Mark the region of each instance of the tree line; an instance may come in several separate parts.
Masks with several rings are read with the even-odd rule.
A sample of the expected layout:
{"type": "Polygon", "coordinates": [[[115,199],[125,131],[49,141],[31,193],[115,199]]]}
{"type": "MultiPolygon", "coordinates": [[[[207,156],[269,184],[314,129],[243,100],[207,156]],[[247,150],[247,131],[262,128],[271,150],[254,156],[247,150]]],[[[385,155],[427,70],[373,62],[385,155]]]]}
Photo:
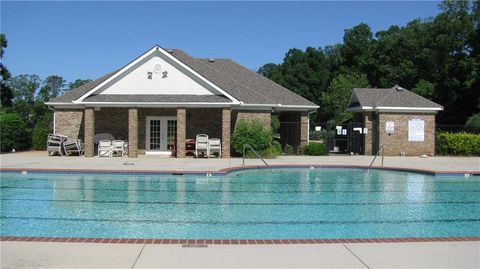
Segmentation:
{"type": "MultiPolygon", "coordinates": [[[[51,75],[42,80],[38,75],[26,74],[17,75],[12,77],[6,66],[1,63],[0,90],[1,103],[0,112],[0,125],[2,137],[1,151],[8,151],[12,149],[44,149],[46,146],[46,140],[48,133],[52,132],[53,124],[53,111],[46,106],[45,102],[60,95],[69,90],[80,86],[90,81],[87,79],[78,79],[73,82],[69,83],[59,75],[51,75]]],[[[7,48],[7,40],[4,34],[0,34],[0,58],[3,58],[5,48],[7,48]]]]}
{"type": "Polygon", "coordinates": [[[345,31],[342,43],[319,48],[309,47],[304,50],[293,48],[288,51],[280,64],[269,63],[259,68],[258,72],[313,102],[320,105],[314,121],[321,122],[343,123],[351,120],[353,115],[344,111],[353,88],[360,87],[389,88],[397,84],[439,104],[444,106],[444,111],[440,112],[437,118],[439,124],[463,125],[470,117],[470,121],[480,125],[480,34],[480,2],[458,1],[444,1],[438,5],[441,12],[434,17],[410,21],[404,26],[393,26],[374,34],[369,26],[363,23],[345,31]]]}

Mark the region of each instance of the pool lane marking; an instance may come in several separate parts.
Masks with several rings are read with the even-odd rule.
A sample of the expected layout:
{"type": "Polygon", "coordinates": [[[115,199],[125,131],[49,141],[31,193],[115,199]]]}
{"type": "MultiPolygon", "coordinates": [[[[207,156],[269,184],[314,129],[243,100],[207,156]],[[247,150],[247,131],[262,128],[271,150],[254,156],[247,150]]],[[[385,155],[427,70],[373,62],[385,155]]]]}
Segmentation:
{"type": "Polygon", "coordinates": [[[43,217],[1,216],[0,218],[6,220],[10,219],[23,220],[50,221],[82,222],[108,222],[131,223],[148,223],[171,224],[198,224],[203,225],[235,225],[243,226],[254,225],[324,225],[359,224],[397,224],[420,223],[445,223],[480,222],[480,219],[448,219],[426,220],[377,220],[355,221],[276,221],[218,221],[182,220],[142,220],[120,219],[102,219],[80,218],[49,218],[43,217]]]}
{"type": "MultiPolygon", "coordinates": [[[[328,193],[410,193],[413,191],[407,190],[367,190],[349,191],[327,190],[299,191],[269,191],[247,190],[178,190],[158,189],[154,190],[144,189],[137,189],[133,190],[125,189],[94,188],[77,188],[57,187],[53,188],[45,187],[35,187],[13,186],[4,186],[1,190],[23,189],[46,190],[71,190],[94,191],[105,191],[128,192],[159,192],[192,193],[260,193],[328,193]]],[[[441,192],[454,193],[456,192],[461,193],[467,193],[471,192],[473,193],[480,192],[480,190],[442,190],[435,189],[427,190],[429,189],[417,191],[423,193],[437,193],[441,192]]]]}
{"type": "Polygon", "coordinates": [[[254,205],[265,206],[309,206],[330,205],[334,206],[341,205],[339,206],[357,205],[361,206],[366,205],[404,205],[413,204],[417,205],[432,204],[440,204],[445,205],[454,204],[480,204],[480,201],[451,201],[429,202],[377,202],[347,203],[314,202],[310,203],[304,202],[295,202],[291,203],[281,202],[247,202],[243,203],[239,202],[184,202],[152,201],[121,201],[91,200],[78,200],[56,199],[46,199],[24,198],[0,198],[0,200],[11,201],[21,201],[44,202],[56,202],[79,203],[102,203],[109,204],[107,203],[118,204],[160,204],[164,205],[168,204],[183,205],[242,205],[249,206],[254,205]]]}

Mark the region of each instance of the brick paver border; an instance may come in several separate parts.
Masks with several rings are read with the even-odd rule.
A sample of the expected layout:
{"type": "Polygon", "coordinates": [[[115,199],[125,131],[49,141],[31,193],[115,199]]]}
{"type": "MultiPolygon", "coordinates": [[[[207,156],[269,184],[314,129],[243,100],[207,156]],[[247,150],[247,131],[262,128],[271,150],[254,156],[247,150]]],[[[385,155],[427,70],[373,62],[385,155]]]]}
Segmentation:
{"type": "Polygon", "coordinates": [[[0,241],[42,242],[80,243],[98,243],[121,244],[157,244],[180,245],[241,245],[272,244],[284,244],[288,245],[295,244],[312,244],[357,243],[401,243],[424,242],[447,242],[470,241],[480,241],[480,237],[430,237],[408,238],[365,238],[343,239],[151,239],[129,238],[85,238],[63,237],[27,237],[5,236],[1,236],[0,241]]]}

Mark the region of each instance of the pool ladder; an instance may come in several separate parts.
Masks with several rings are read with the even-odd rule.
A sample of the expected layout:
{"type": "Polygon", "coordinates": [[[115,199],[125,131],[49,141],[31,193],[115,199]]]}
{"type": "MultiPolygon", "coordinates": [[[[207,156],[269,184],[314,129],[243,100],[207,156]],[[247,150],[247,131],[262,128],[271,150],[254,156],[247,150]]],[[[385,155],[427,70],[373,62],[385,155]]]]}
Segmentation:
{"type": "Polygon", "coordinates": [[[368,165],[367,173],[369,173],[372,166],[378,156],[379,156],[379,155],[381,151],[382,157],[381,161],[381,165],[383,168],[384,160],[384,147],[385,146],[381,145],[379,150],[378,150],[369,166],[368,165]]]}
{"type": "Polygon", "coordinates": [[[243,166],[245,166],[245,156],[246,150],[247,148],[251,150],[268,168],[269,164],[256,152],[258,151],[256,151],[248,144],[244,144],[243,147],[243,166]]]}

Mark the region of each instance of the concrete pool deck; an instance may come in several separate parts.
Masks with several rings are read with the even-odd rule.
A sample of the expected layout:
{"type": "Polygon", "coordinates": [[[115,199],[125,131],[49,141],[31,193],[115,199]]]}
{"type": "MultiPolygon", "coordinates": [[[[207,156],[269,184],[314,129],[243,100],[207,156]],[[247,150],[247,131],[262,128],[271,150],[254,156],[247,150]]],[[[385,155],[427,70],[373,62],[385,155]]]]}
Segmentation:
{"type": "Polygon", "coordinates": [[[1,242],[1,262],[2,268],[179,268],[480,268],[480,242],[468,242],[402,243],[361,244],[311,244],[289,245],[238,245],[234,246],[216,245],[210,245],[206,247],[183,247],[179,245],[117,244],[17,242],[1,242]]]}
{"type": "MultiPolygon", "coordinates": [[[[145,244],[77,243],[4,241],[0,241],[1,255],[0,263],[2,268],[70,268],[74,267],[115,268],[194,268],[202,267],[221,268],[392,268],[480,268],[480,241],[403,243],[352,243],[269,245],[210,245],[184,248],[180,245],[145,244]]],[[[213,172],[242,166],[242,158],[220,159],[179,159],[154,156],[142,156],[138,158],[94,158],[72,157],[48,157],[45,151],[0,154],[0,169],[47,169],[86,170],[157,171],[206,171],[213,172]]],[[[475,174],[480,174],[480,158],[476,157],[385,157],[384,166],[402,169],[417,169],[435,172],[453,172],[475,174]]],[[[373,156],[283,156],[266,162],[275,165],[338,165],[369,166],[373,156]]],[[[263,165],[259,159],[247,159],[245,164],[250,166],[263,165]]],[[[380,166],[380,158],[374,164],[380,166]]]]}
{"type": "MultiPolygon", "coordinates": [[[[64,157],[56,156],[48,157],[45,151],[32,151],[15,153],[0,154],[1,169],[61,169],[84,170],[159,171],[205,171],[214,172],[242,166],[242,158],[234,158],[222,159],[212,158],[208,159],[204,158],[186,158],[180,159],[149,155],[144,155],[137,158],[123,158],[119,157],[113,158],[104,157],[100,158],[96,157],[91,158],[79,157],[64,157]]],[[[386,156],[384,160],[384,166],[403,169],[417,169],[440,172],[463,172],[475,174],[480,173],[480,157],[432,157],[426,158],[414,157],[386,156]]],[[[373,156],[355,156],[333,155],[331,156],[282,156],[275,159],[266,160],[270,165],[341,165],[368,166],[372,160],[373,156]]],[[[245,163],[249,166],[264,166],[260,159],[246,159],[245,163]]],[[[377,158],[373,166],[380,166],[381,158],[377,158]]]]}

